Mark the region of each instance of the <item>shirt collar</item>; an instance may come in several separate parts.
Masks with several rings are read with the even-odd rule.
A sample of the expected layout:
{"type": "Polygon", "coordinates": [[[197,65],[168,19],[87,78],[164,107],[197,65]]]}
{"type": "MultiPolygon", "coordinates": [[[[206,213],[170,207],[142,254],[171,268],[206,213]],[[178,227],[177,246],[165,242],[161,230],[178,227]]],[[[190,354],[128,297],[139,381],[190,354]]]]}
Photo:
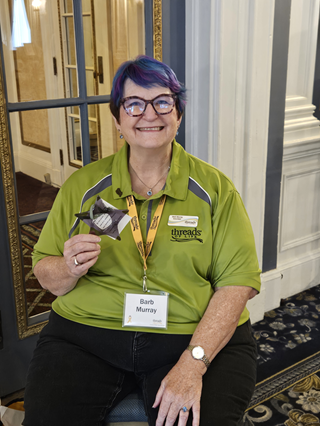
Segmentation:
{"type": "MultiPolygon", "coordinates": [[[[163,194],[179,200],[186,200],[188,188],[189,166],[188,155],[182,147],[174,139],[170,170],[168,174],[164,190],[159,192],[155,197],[156,199],[163,194]]],[[[124,198],[133,193],[131,186],[131,181],[128,169],[128,145],[126,142],[124,145],[115,155],[112,167],[112,186],[114,199],[124,198]]]]}

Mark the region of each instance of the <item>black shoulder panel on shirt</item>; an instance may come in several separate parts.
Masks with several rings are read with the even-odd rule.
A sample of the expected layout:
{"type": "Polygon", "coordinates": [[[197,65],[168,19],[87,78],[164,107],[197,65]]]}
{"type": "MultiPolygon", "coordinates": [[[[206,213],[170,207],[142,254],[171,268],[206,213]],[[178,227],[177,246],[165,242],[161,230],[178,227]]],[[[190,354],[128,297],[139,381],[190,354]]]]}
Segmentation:
{"type": "MultiPolygon", "coordinates": [[[[99,181],[96,185],[91,188],[87,190],[82,199],[81,204],[80,213],[82,210],[82,208],[84,204],[87,200],[95,195],[99,194],[100,192],[109,187],[112,185],[112,175],[110,174],[99,181]]],[[[73,232],[74,232],[78,225],[81,219],[77,218],[69,233],[69,237],[70,239],[73,232]]]]}
{"type": "Polygon", "coordinates": [[[211,208],[212,204],[211,199],[209,195],[193,178],[189,177],[188,189],[198,197],[209,204],[211,208]]]}

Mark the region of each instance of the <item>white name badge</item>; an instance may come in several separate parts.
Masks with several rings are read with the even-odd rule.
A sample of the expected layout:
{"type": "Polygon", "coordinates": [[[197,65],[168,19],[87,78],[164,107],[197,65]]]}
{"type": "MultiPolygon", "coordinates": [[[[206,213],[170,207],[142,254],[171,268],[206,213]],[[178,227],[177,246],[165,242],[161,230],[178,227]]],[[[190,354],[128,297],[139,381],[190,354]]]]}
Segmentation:
{"type": "Polygon", "coordinates": [[[123,327],[137,327],[160,328],[167,328],[168,306],[168,299],[169,293],[158,294],[142,293],[143,294],[135,293],[125,293],[123,323],[123,327]]]}
{"type": "Polygon", "coordinates": [[[197,227],[198,225],[198,223],[199,217],[195,216],[172,215],[171,215],[169,217],[168,224],[169,226],[173,226],[192,227],[197,227]]]}

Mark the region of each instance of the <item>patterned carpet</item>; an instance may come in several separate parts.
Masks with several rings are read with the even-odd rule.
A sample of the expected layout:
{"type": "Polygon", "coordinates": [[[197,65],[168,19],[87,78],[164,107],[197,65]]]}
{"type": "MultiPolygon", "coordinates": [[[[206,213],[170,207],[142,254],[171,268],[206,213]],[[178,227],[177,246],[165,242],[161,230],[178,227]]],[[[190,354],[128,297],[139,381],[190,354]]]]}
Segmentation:
{"type": "Polygon", "coordinates": [[[27,305],[28,316],[32,316],[50,310],[52,302],[57,297],[42,288],[32,271],[32,261],[31,254],[34,246],[39,237],[43,224],[39,222],[35,224],[22,225],[20,228],[21,232],[22,247],[24,266],[25,285],[27,305]]]}
{"type": "Polygon", "coordinates": [[[266,313],[264,320],[253,325],[254,335],[257,341],[258,351],[258,383],[248,411],[244,416],[243,426],[320,426],[320,342],[319,338],[320,320],[320,285],[284,300],[280,308],[266,313]]]}
{"type": "MultiPolygon", "coordinates": [[[[41,287],[38,281],[32,272],[32,265],[31,254],[34,246],[41,232],[44,222],[38,222],[33,224],[21,225],[20,228],[23,256],[25,280],[26,297],[27,305],[28,315],[32,316],[49,310],[52,302],[56,297],[41,287]]],[[[17,172],[16,176],[18,195],[19,215],[23,216],[44,211],[50,210],[57,193],[59,189],[35,179],[20,172],[17,172]]]]}

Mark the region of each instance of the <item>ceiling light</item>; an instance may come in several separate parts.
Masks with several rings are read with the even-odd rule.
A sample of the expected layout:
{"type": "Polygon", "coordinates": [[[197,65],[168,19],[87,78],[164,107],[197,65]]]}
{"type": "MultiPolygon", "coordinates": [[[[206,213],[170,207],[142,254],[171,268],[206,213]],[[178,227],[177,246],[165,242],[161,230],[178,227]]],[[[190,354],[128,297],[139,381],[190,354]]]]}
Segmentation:
{"type": "Polygon", "coordinates": [[[34,0],[32,1],[32,5],[34,9],[35,10],[39,10],[41,6],[41,2],[42,4],[41,0],[34,0]]]}

